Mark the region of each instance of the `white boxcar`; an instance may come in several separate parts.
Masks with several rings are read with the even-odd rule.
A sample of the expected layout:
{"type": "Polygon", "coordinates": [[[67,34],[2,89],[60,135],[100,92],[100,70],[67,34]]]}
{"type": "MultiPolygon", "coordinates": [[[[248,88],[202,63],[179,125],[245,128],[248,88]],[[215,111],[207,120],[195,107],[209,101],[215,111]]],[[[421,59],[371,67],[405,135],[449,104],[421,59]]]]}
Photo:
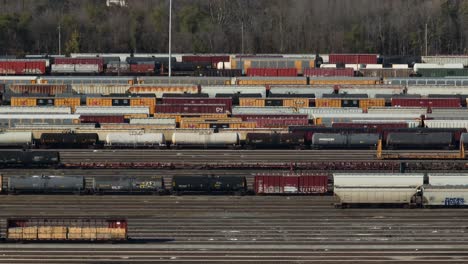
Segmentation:
{"type": "Polygon", "coordinates": [[[201,89],[201,93],[204,93],[208,94],[210,98],[214,98],[217,94],[235,94],[233,93],[239,94],[237,93],[244,94],[261,94],[263,99],[264,98],[266,97],[266,90],[265,86],[240,86],[231,85],[227,86],[202,86],[201,89]]]}
{"type": "Polygon", "coordinates": [[[0,146],[23,146],[32,145],[33,141],[33,137],[32,132],[3,132],[5,133],[0,133],[0,146]]]}
{"type": "Polygon", "coordinates": [[[63,73],[61,74],[68,73],[74,73],[75,71],[75,65],[73,64],[53,64],[51,67],[51,72],[54,73],[63,73]]]}
{"type": "Polygon", "coordinates": [[[130,87],[130,85],[108,84],[71,84],[71,89],[75,92],[79,94],[101,94],[105,95],[112,94],[126,94],[130,87]]]}
{"type": "Polygon", "coordinates": [[[21,107],[0,106],[0,114],[71,114],[71,107],[56,107],[52,106],[36,107],[26,107],[28,106],[22,107],[21,107]]]}
{"type": "Polygon", "coordinates": [[[442,68],[442,65],[433,63],[415,63],[413,67],[414,71],[417,72],[418,72],[419,69],[429,69],[442,68]]]}
{"type": "Polygon", "coordinates": [[[239,145],[239,141],[240,137],[238,133],[230,132],[222,133],[200,132],[174,132],[172,136],[172,146],[175,147],[189,146],[200,147],[211,147],[215,146],[222,147],[234,147],[239,145]]]}
{"type": "Polygon", "coordinates": [[[340,205],[357,204],[405,204],[409,205],[416,202],[415,198],[424,182],[424,174],[402,174],[382,173],[378,174],[372,173],[338,173],[333,174],[334,182],[334,193],[340,200],[340,205]]]}
{"type": "Polygon", "coordinates": [[[407,69],[409,68],[408,65],[409,64],[392,64],[392,68],[395,69],[407,69]]]}
{"type": "Polygon", "coordinates": [[[135,124],[154,125],[176,125],[176,119],[174,118],[136,118],[134,119],[130,119],[129,122],[131,124],[135,124]]]}
{"type": "Polygon", "coordinates": [[[286,114],[293,114],[297,113],[295,108],[293,107],[274,107],[276,106],[268,107],[239,107],[237,106],[232,108],[232,115],[246,114],[265,115],[286,114]]]}
{"type": "Polygon", "coordinates": [[[99,65],[95,64],[75,64],[75,73],[99,73],[99,65]]]}
{"type": "Polygon", "coordinates": [[[106,145],[110,147],[156,147],[165,146],[166,142],[165,138],[163,133],[145,133],[141,130],[142,131],[131,131],[123,133],[108,133],[106,137],[106,145]]]}
{"type": "Polygon", "coordinates": [[[323,94],[332,94],[334,91],[333,86],[316,86],[304,85],[300,86],[296,85],[289,85],[285,86],[270,86],[270,93],[275,95],[280,94],[286,94],[290,95],[292,94],[299,95],[303,95],[314,94],[315,98],[319,98],[323,97],[323,94]]]}
{"type": "Polygon", "coordinates": [[[375,98],[377,94],[378,95],[383,95],[381,94],[389,95],[402,94],[405,87],[396,85],[391,86],[385,85],[383,86],[378,86],[370,88],[368,87],[342,87],[339,89],[339,93],[342,94],[367,94],[369,98],[375,98]]]}
{"type": "Polygon", "coordinates": [[[358,113],[363,113],[363,109],[362,108],[350,107],[334,108],[332,107],[328,108],[324,107],[325,108],[317,107],[309,107],[305,108],[299,108],[298,111],[301,114],[306,114],[310,117],[314,115],[315,114],[339,114],[358,113]]]}
{"type": "Polygon", "coordinates": [[[6,114],[0,114],[0,126],[7,127],[14,127],[17,125],[69,125],[76,124],[80,123],[80,115],[66,114],[6,114]]]}
{"type": "Polygon", "coordinates": [[[446,174],[436,173],[428,173],[429,181],[429,185],[426,185],[423,192],[425,206],[443,206],[447,207],[454,206],[463,206],[468,204],[468,174],[460,174],[450,173],[446,174]]]}
{"type": "Polygon", "coordinates": [[[121,106],[102,107],[96,106],[98,107],[90,106],[78,106],[80,107],[76,107],[75,113],[81,115],[149,115],[149,107],[139,107],[131,106],[133,107],[121,106]]]}
{"type": "Polygon", "coordinates": [[[394,114],[406,114],[425,115],[427,112],[427,108],[419,107],[371,107],[366,111],[370,114],[385,114],[389,115],[394,114]]]}
{"type": "Polygon", "coordinates": [[[381,64],[366,64],[365,68],[368,69],[382,69],[383,67],[383,65],[381,64]]]}

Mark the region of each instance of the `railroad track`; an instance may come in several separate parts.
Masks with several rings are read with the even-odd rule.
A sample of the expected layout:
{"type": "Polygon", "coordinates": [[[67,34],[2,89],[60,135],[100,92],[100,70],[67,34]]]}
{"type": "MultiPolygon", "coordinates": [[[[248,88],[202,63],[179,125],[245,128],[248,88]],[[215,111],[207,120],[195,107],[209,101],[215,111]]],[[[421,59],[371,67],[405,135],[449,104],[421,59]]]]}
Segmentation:
{"type": "Polygon", "coordinates": [[[246,262],[276,263],[281,262],[305,263],[311,261],[334,263],[382,262],[397,263],[422,262],[427,263],[468,262],[468,209],[352,209],[346,210],[333,208],[334,198],[329,196],[248,196],[244,197],[222,196],[163,196],[37,196],[22,195],[18,196],[0,196],[0,220],[10,217],[39,216],[55,217],[102,216],[128,217],[129,223],[129,234],[135,241],[127,243],[111,244],[48,244],[0,244],[0,263],[36,263],[40,260],[45,263],[132,263],[150,261],[163,263],[174,262],[178,263],[211,262],[219,263],[246,262]]]}

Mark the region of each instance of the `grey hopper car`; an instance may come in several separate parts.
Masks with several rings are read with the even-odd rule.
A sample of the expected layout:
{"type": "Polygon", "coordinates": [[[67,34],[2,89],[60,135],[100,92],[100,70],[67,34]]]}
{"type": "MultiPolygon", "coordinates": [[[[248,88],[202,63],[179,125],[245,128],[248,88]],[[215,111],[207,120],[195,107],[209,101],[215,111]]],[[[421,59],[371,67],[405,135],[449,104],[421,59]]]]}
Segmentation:
{"type": "Polygon", "coordinates": [[[387,148],[392,149],[448,149],[454,147],[454,145],[452,133],[448,132],[429,132],[427,133],[423,132],[419,133],[419,132],[414,133],[410,132],[399,132],[397,133],[388,133],[386,143],[387,148]]]}
{"type": "Polygon", "coordinates": [[[122,176],[100,176],[92,178],[92,186],[90,191],[94,193],[162,193],[165,191],[164,186],[163,177],[159,176],[134,177],[122,176]]]}
{"type": "Polygon", "coordinates": [[[247,191],[247,187],[246,178],[242,176],[173,176],[173,191],[175,194],[186,193],[228,193],[243,194],[247,191]]]}
{"type": "Polygon", "coordinates": [[[83,176],[55,176],[36,175],[32,176],[12,176],[8,178],[8,188],[9,192],[26,192],[24,193],[33,192],[64,192],[69,193],[78,192],[78,193],[84,190],[85,180],[83,176]]]}

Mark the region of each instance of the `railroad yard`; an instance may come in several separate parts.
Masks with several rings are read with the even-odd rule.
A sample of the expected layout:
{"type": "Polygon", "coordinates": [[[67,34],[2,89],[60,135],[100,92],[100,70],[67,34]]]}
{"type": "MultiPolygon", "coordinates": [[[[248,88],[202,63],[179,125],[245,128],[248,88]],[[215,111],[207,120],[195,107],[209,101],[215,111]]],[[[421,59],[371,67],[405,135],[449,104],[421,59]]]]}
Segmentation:
{"type": "Polygon", "coordinates": [[[70,54],[66,56],[29,56],[0,59],[0,263],[296,263],[344,263],[385,262],[468,263],[468,207],[468,161],[465,150],[468,145],[468,56],[391,56],[372,54],[283,54],[277,55],[193,54],[111,54],[70,54]]]}

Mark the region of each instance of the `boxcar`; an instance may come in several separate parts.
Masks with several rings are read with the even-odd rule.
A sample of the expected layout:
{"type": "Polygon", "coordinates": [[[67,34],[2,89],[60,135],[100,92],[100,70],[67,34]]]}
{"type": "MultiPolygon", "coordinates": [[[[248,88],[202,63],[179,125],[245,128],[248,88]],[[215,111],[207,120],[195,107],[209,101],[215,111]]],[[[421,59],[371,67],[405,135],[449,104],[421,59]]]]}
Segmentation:
{"type": "Polygon", "coordinates": [[[247,187],[246,178],[242,176],[216,176],[213,175],[209,176],[173,176],[173,191],[175,194],[188,193],[228,193],[243,194],[247,191],[247,187]]]}

